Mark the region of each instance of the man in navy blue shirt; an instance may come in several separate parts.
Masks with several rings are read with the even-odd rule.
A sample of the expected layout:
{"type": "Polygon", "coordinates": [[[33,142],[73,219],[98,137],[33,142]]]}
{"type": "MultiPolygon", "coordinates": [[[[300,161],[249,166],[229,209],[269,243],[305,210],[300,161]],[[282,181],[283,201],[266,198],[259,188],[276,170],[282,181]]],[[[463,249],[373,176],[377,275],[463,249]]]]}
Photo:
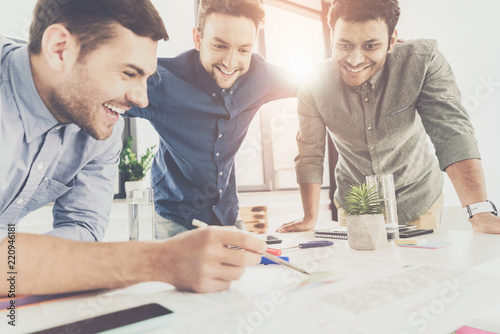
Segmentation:
{"type": "Polygon", "coordinates": [[[193,30],[195,48],[174,58],[160,59],[155,83],[148,86],[149,107],[142,109],[137,107],[130,110],[126,115],[148,119],[160,135],[160,145],[152,167],[152,182],[155,198],[155,208],[158,214],[155,224],[156,238],[165,238],[192,228],[191,221],[196,218],[210,225],[234,225],[238,214],[238,204],[234,165],[234,158],[246,134],[251,121],[260,107],[267,102],[296,95],[297,87],[284,71],[267,63],[261,56],[252,53],[257,34],[264,20],[265,13],[257,0],[235,0],[231,1],[205,0],[200,6],[198,27],[193,30]]]}

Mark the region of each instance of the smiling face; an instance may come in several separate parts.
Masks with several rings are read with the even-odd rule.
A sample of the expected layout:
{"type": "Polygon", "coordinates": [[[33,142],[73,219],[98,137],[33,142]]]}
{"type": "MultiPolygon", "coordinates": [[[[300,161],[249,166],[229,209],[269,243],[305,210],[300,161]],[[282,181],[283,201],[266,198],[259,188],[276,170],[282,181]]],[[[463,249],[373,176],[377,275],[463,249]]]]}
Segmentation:
{"type": "Polygon", "coordinates": [[[200,59],[203,66],[219,87],[225,89],[231,88],[239,77],[246,73],[249,69],[253,47],[257,33],[257,29],[253,21],[244,17],[238,17],[217,13],[213,13],[208,16],[202,34],[195,28],[193,32],[195,47],[200,53],[200,59]]]}
{"type": "Polygon", "coordinates": [[[394,45],[397,39],[397,33],[395,30],[389,42],[388,28],[387,24],[381,19],[361,22],[350,22],[339,19],[336,23],[332,35],[332,58],[336,69],[346,84],[350,86],[358,86],[367,81],[377,73],[384,66],[388,52],[391,52],[394,45]]]}
{"type": "Polygon", "coordinates": [[[73,66],[58,84],[48,94],[48,107],[57,119],[63,123],[75,123],[97,140],[104,140],[112,134],[114,124],[118,121],[119,116],[134,105],[145,108],[148,104],[146,79],[155,72],[157,63],[156,54],[157,43],[148,37],[140,37],[120,25],[115,25],[115,37],[103,44],[85,58],[82,63],[75,62],[73,66]]]}

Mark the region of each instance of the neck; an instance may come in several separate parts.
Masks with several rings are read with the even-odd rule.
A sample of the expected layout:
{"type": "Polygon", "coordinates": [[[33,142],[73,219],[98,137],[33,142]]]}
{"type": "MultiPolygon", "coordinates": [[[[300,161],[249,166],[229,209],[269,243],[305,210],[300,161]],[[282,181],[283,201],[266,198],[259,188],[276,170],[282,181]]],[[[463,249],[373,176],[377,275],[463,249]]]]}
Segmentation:
{"type": "Polygon", "coordinates": [[[56,109],[51,105],[50,101],[50,97],[53,91],[53,85],[51,81],[55,74],[50,72],[49,66],[43,62],[43,60],[39,55],[29,55],[31,71],[35,87],[40,97],[47,108],[57,120],[61,123],[69,123],[66,119],[57,113],[56,109]]]}

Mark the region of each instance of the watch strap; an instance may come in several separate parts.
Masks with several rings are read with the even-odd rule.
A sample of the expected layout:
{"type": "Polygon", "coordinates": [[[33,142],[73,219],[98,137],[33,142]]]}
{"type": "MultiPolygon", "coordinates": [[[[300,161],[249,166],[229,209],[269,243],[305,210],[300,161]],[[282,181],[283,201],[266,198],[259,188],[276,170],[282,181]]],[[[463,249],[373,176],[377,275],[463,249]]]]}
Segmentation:
{"type": "Polygon", "coordinates": [[[473,217],[475,214],[487,212],[493,213],[494,215],[498,215],[498,212],[495,206],[491,201],[488,200],[484,202],[480,202],[469,205],[467,205],[464,209],[469,217],[469,219],[473,217]]]}

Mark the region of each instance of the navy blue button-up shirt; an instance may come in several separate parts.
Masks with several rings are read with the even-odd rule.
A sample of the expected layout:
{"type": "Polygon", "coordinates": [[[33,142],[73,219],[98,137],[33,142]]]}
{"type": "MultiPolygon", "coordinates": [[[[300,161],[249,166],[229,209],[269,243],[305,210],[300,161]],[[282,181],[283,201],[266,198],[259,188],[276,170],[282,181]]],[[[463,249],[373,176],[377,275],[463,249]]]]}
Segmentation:
{"type": "Polygon", "coordinates": [[[200,63],[198,50],[190,50],[174,58],[159,58],[158,63],[158,74],[155,83],[148,86],[149,104],[147,108],[132,108],[125,116],[145,118],[149,120],[159,134],[160,140],[159,149],[152,166],[152,184],[154,191],[156,211],[162,216],[190,227],[192,219],[197,219],[211,225],[234,225],[238,212],[238,203],[235,180],[234,161],[237,152],[258,109],[267,102],[278,99],[295,96],[297,92],[297,86],[284,71],[265,62],[263,58],[256,54],[252,55],[249,71],[237,80],[231,89],[220,89],[200,63]]]}

